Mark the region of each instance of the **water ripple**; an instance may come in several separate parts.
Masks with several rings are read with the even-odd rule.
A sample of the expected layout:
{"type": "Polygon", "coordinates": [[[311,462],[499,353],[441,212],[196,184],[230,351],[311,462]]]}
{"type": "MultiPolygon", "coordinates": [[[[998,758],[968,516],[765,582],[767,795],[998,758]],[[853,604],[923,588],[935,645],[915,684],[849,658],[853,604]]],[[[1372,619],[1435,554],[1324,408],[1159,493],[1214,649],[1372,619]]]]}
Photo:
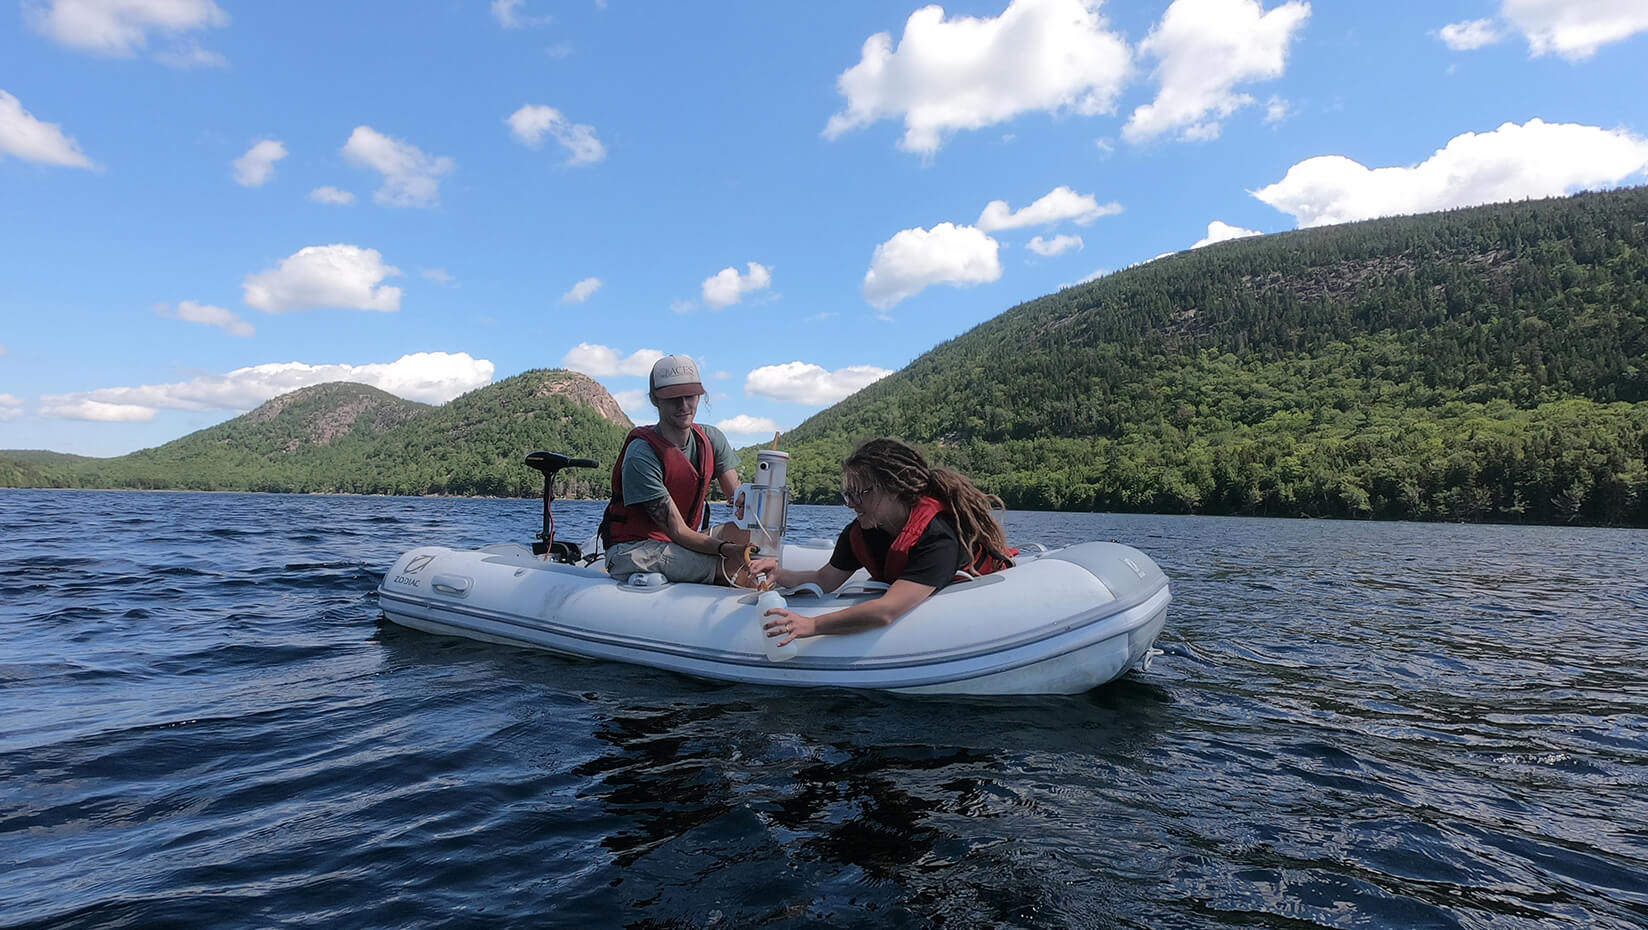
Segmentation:
{"type": "MultiPolygon", "coordinates": [[[[397,553],[413,544],[525,541],[538,529],[535,501],[0,491],[0,779],[9,787],[0,814],[0,927],[214,926],[1050,927],[1638,927],[1648,924],[1648,674],[1641,669],[1648,592],[1627,566],[1648,564],[1648,534],[1631,531],[1012,513],[1014,540],[1118,539],[1145,548],[1175,581],[1172,620],[1153,669],[1076,698],[979,701],[752,689],[421,634],[379,622],[372,591],[397,553]]],[[[832,537],[846,519],[842,507],[796,507],[792,537],[832,537]]],[[[562,535],[587,539],[600,513],[597,503],[558,502],[562,535]]]]}

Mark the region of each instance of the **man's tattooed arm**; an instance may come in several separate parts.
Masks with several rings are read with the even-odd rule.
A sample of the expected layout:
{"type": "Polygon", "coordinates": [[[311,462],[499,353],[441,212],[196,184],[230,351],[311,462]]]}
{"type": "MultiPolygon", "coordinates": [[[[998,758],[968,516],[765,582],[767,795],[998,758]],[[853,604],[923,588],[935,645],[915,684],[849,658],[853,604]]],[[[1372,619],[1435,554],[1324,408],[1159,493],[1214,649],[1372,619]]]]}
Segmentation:
{"type": "Polygon", "coordinates": [[[663,529],[679,544],[693,551],[709,554],[720,554],[718,541],[687,526],[667,496],[639,504],[655,525],[663,529]],[[678,527],[675,531],[670,531],[671,526],[678,527]],[[716,547],[707,550],[705,546],[716,547]]]}
{"type": "Polygon", "coordinates": [[[671,524],[671,504],[668,497],[662,497],[643,503],[641,506],[655,525],[666,530],[671,524]]]}

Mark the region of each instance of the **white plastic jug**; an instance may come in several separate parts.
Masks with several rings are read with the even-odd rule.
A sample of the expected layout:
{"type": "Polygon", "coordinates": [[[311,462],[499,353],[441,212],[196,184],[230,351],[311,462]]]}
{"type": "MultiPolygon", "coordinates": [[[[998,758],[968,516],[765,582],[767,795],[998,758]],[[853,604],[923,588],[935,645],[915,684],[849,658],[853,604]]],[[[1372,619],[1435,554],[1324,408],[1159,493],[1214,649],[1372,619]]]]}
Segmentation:
{"type": "Polygon", "coordinates": [[[795,657],[798,651],[797,644],[793,641],[781,646],[778,644],[787,636],[768,636],[764,625],[771,619],[766,616],[767,611],[776,608],[783,608],[787,606],[786,599],[775,590],[768,590],[760,593],[756,601],[756,608],[758,629],[762,638],[767,657],[771,662],[783,662],[795,657]]]}

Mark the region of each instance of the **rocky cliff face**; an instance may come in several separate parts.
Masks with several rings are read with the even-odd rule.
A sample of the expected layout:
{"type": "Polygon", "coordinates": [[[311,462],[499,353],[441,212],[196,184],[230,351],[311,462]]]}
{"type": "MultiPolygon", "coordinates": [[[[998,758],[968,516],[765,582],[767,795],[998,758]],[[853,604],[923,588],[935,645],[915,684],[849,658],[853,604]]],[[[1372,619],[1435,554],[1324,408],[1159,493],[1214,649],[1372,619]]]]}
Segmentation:
{"type": "Polygon", "coordinates": [[[416,417],[428,407],[362,384],[336,382],[306,387],[271,399],[238,419],[239,425],[248,430],[267,423],[284,434],[283,452],[292,453],[305,446],[325,446],[360,429],[367,435],[379,435],[416,417]]]}
{"type": "Polygon", "coordinates": [[[580,373],[567,371],[544,371],[535,397],[562,396],[574,402],[590,407],[608,421],[628,429],[634,424],[606,389],[589,377],[580,373]]]}

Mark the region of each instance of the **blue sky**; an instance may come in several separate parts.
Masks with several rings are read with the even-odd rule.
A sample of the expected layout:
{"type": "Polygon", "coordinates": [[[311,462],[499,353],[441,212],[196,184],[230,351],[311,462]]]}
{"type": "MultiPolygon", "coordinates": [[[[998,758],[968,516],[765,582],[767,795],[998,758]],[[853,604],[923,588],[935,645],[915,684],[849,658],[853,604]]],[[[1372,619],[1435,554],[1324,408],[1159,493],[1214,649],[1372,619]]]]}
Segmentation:
{"type": "Polygon", "coordinates": [[[831,4],[504,0],[431,3],[196,0],[25,0],[0,15],[0,445],[110,456],[169,441],[307,384],[353,379],[432,404],[535,367],[571,367],[597,377],[638,421],[651,423],[644,374],[660,352],[698,357],[711,394],[699,416],[744,443],[769,437],[1019,302],[1213,239],[1643,182],[1648,179],[1648,4],[1640,0],[1477,0],[1371,3],[1235,0],[1001,0],[932,6],[843,0],[831,4]]]}

